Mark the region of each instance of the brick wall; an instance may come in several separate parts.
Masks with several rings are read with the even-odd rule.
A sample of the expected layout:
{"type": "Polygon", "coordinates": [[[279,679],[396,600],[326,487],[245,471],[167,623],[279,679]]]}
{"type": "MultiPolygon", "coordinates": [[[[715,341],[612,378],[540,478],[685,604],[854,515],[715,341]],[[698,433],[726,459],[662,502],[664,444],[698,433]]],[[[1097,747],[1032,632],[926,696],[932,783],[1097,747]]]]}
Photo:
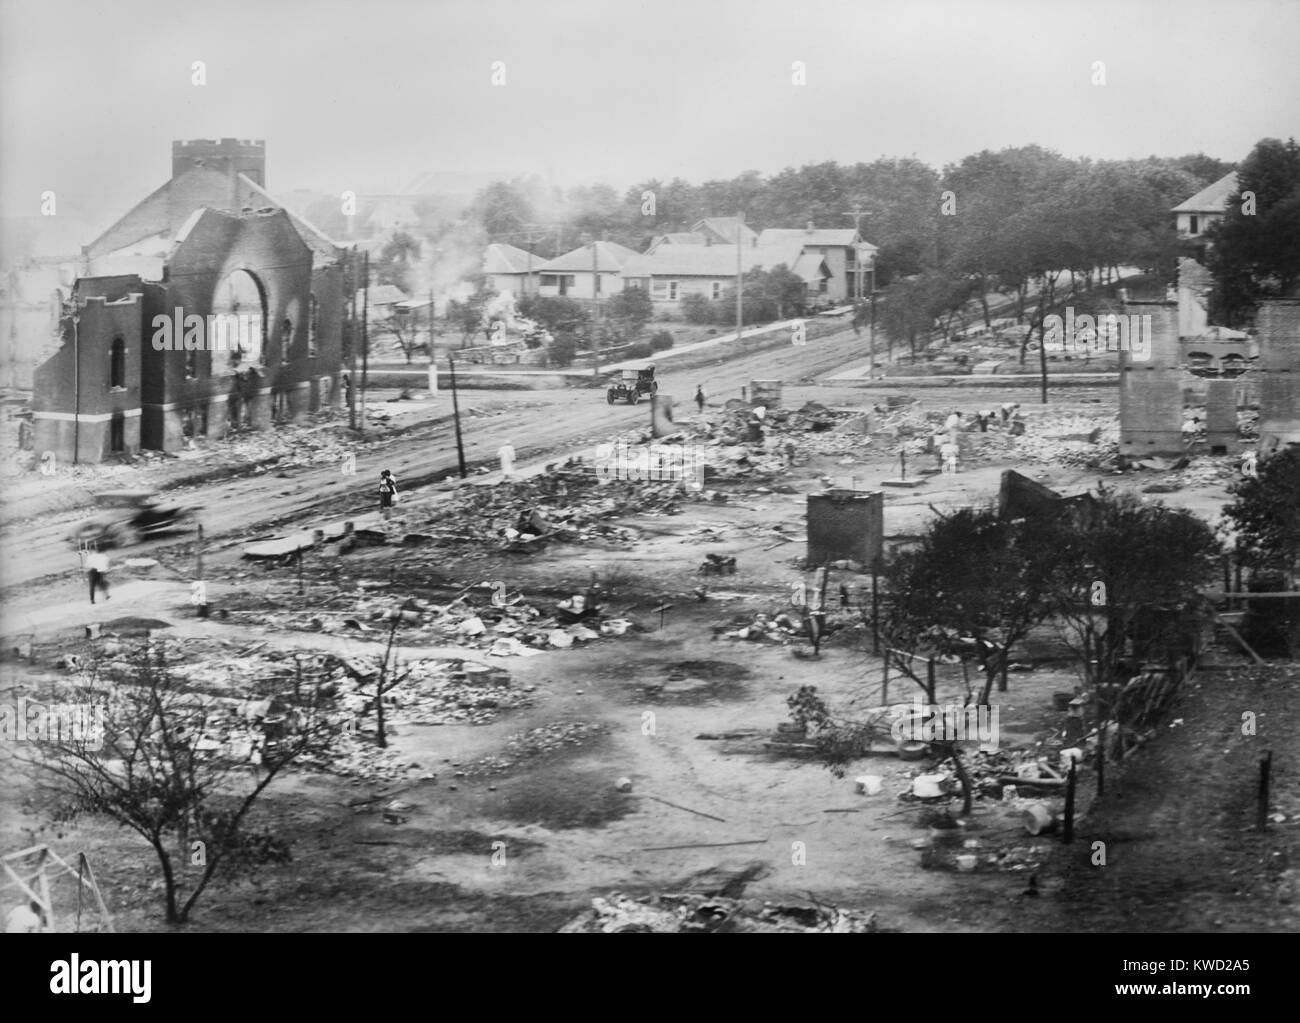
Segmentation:
{"type": "Polygon", "coordinates": [[[1185,450],[1181,431],[1184,398],[1179,337],[1178,306],[1176,302],[1125,302],[1125,315],[1151,316],[1150,359],[1136,363],[1128,353],[1120,352],[1120,452],[1133,458],[1154,454],[1178,454],[1185,450]]]}

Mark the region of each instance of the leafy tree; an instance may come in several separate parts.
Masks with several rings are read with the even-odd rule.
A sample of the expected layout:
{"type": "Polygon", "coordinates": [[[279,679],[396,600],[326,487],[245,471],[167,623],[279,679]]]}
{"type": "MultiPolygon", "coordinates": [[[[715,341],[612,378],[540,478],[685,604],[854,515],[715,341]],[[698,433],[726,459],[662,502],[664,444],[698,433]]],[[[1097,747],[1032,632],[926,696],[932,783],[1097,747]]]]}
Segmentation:
{"type": "Polygon", "coordinates": [[[498,293],[487,285],[483,275],[478,275],[474,292],[464,300],[451,300],[447,303],[446,316],[447,322],[460,332],[463,347],[467,347],[470,340],[479,330],[490,330],[486,317],[486,308],[498,293]]]}
{"type": "Polygon", "coordinates": [[[587,305],[570,298],[557,296],[552,297],[528,295],[516,302],[519,314],[535,321],[547,329],[556,337],[565,336],[575,337],[588,328],[590,315],[587,305]]]}
{"type": "MultiPolygon", "coordinates": [[[[128,669],[109,678],[111,687],[104,713],[102,742],[60,737],[54,741],[35,743],[29,760],[53,790],[65,816],[100,814],[139,834],[155,852],[161,869],[166,920],[174,925],[187,922],[197,901],[220,871],[227,873],[288,859],[288,848],[271,834],[248,826],[248,814],[268,786],[292,763],[305,755],[327,755],[337,732],[317,682],[278,697],[289,704],[289,734],[267,745],[250,778],[248,761],[229,748],[207,751],[204,736],[228,723],[231,714],[224,704],[186,686],[171,670],[163,644],[145,643],[130,653],[128,669]]],[[[76,699],[87,704],[104,704],[104,692],[93,675],[76,699]]]]}
{"type": "MultiPolygon", "coordinates": [[[[992,508],[965,508],[933,521],[917,545],[887,563],[884,575],[890,593],[884,628],[893,650],[935,656],[956,654],[976,655],[986,680],[975,703],[986,706],[995,680],[1001,676],[1003,689],[1010,650],[1049,614],[1057,536],[1037,521],[1001,519],[992,508]]],[[[915,660],[894,653],[893,665],[919,683],[915,660]]]]}
{"type": "Polygon", "coordinates": [[[472,215],[483,227],[489,236],[495,239],[502,239],[519,235],[536,220],[535,208],[524,182],[516,180],[511,182],[493,182],[478,193],[471,207],[472,215]]]}
{"type": "MultiPolygon", "coordinates": [[[[1054,577],[1051,584],[1053,611],[1066,641],[1080,658],[1085,684],[1092,686],[1116,681],[1138,618],[1146,609],[1198,604],[1200,588],[1216,576],[1220,546],[1212,528],[1193,512],[1145,502],[1133,494],[1113,494],[1103,490],[1092,506],[1084,528],[1055,531],[1054,577]]],[[[1136,650],[1139,659],[1147,652],[1136,650]]]]}
{"type": "Polygon", "coordinates": [[[554,365],[560,367],[566,367],[572,364],[577,354],[577,347],[575,338],[571,335],[559,335],[554,337],[549,346],[548,355],[550,362],[554,365]]]}
{"type": "Polygon", "coordinates": [[[653,317],[653,304],[648,292],[642,288],[626,288],[609,299],[605,305],[605,313],[615,338],[620,341],[630,341],[636,339],[653,317]]]}
{"type": "Polygon", "coordinates": [[[1234,484],[1230,490],[1235,499],[1223,512],[1236,531],[1238,552],[1251,569],[1279,571],[1292,585],[1300,576],[1300,450],[1288,447],[1259,464],[1257,475],[1234,484]]]}
{"type": "Polygon", "coordinates": [[[1228,326],[1241,326],[1249,322],[1259,297],[1288,295],[1300,280],[1300,145],[1294,140],[1263,139],[1257,144],[1238,170],[1238,192],[1229,198],[1224,219],[1210,230],[1209,268],[1216,278],[1208,309],[1211,319],[1228,326]],[[1253,207],[1244,199],[1247,192],[1253,195],[1253,207]]]}
{"type": "Polygon", "coordinates": [[[706,296],[698,293],[689,293],[682,298],[680,305],[684,319],[689,323],[697,325],[704,325],[717,322],[718,318],[715,303],[711,302],[706,296]]]}

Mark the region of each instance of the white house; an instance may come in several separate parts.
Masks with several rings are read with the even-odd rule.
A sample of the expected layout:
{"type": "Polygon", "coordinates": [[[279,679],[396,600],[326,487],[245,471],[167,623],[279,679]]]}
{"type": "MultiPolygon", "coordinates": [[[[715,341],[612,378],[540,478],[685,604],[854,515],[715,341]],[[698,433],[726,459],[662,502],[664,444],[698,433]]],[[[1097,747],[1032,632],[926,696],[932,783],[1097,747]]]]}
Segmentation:
{"type": "Polygon", "coordinates": [[[1229,198],[1236,193],[1238,186],[1237,173],[1232,171],[1172,209],[1177,218],[1176,227],[1179,238],[1197,238],[1204,234],[1209,227],[1223,219],[1229,198]]]}
{"type": "Polygon", "coordinates": [[[613,242],[599,241],[573,250],[538,266],[535,271],[538,276],[537,293],[544,297],[567,297],[588,301],[607,298],[623,289],[623,268],[631,260],[638,258],[638,254],[626,247],[613,242]]]}

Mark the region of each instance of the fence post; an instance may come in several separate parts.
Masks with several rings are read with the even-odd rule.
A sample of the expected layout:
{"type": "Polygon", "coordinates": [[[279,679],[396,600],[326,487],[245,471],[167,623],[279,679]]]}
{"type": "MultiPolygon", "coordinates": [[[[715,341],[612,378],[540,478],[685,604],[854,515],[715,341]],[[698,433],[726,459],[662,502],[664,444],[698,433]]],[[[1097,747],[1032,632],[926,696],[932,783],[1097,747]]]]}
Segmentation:
{"type": "Polygon", "coordinates": [[[1271,763],[1272,755],[1271,751],[1266,751],[1260,761],[1257,816],[1257,826],[1259,830],[1265,830],[1268,821],[1269,791],[1270,787],[1271,763]]]}
{"type": "Polygon", "coordinates": [[[1098,735],[1096,796],[1099,800],[1104,794],[1106,742],[1105,724],[1103,721],[1099,727],[1098,735]]]}
{"type": "Polygon", "coordinates": [[[1069,844],[1073,839],[1073,828],[1077,772],[1076,770],[1077,760],[1072,758],[1067,781],[1064,814],[1063,842],[1069,844]]]}

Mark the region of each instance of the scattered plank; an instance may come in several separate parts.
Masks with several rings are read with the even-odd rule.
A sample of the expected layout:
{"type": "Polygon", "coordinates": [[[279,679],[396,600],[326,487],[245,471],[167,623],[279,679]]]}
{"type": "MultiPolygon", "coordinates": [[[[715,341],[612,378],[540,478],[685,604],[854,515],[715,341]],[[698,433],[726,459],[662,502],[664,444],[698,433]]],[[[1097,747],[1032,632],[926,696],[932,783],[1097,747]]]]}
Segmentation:
{"type": "Polygon", "coordinates": [[[663,851],[700,848],[712,848],[766,844],[769,839],[748,840],[728,842],[698,843],[657,847],[642,847],[641,851],[663,851]]]}
{"type": "Polygon", "coordinates": [[[1246,641],[1236,629],[1229,623],[1220,619],[1219,623],[1252,658],[1256,664],[1263,665],[1267,663],[1260,656],[1246,641]]]}
{"type": "Polygon", "coordinates": [[[662,798],[649,795],[643,797],[663,804],[681,810],[709,819],[725,823],[726,821],[722,818],[671,802],[662,798]]]}
{"type": "Polygon", "coordinates": [[[998,776],[997,781],[1002,784],[1019,786],[1032,785],[1047,787],[1059,788],[1066,786],[1066,780],[1061,779],[1035,778],[1023,778],[1016,776],[998,776]]]}

